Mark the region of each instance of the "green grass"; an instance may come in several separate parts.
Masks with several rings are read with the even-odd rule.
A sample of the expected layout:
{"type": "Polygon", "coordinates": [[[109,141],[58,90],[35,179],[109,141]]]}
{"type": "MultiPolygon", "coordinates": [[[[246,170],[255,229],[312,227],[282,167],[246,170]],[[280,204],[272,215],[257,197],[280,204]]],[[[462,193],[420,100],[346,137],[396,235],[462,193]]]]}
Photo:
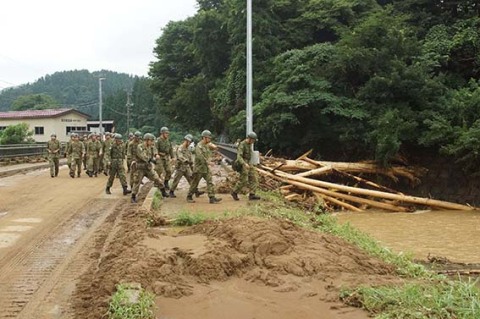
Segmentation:
{"type": "Polygon", "coordinates": [[[129,300],[129,290],[133,290],[128,284],[119,284],[116,291],[112,297],[109,305],[108,318],[111,319],[154,319],[155,317],[153,312],[154,302],[154,295],[141,289],[137,303],[131,303],[129,300]]]}
{"type": "Polygon", "coordinates": [[[205,222],[208,219],[206,215],[202,214],[195,213],[195,214],[188,212],[182,212],[177,215],[175,221],[172,223],[176,226],[191,226],[205,222]]]}
{"type": "Polygon", "coordinates": [[[372,287],[362,287],[352,291],[344,291],[340,297],[348,304],[362,307],[380,319],[396,319],[400,318],[411,319],[425,319],[429,318],[442,319],[462,318],[463,319],[476,319],[480,318],[480,292],[473,281],[456,281],[444,280],[439,282],[409,283],[402,286],[372,287]]]}
{"type": "Polygon", "coordinates": [[[162,197],[163,198],[161,194],[158,190],[156,190],[153,196],[152,201],[152,208],[155,212],[156,211],[160,210],[162,201],[162,197]]]}

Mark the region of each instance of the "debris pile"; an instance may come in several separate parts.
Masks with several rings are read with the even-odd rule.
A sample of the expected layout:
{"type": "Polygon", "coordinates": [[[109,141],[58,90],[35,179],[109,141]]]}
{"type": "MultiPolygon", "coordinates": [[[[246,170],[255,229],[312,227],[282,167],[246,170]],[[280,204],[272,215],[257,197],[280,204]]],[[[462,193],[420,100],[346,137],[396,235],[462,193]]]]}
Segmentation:
{"type": "Polygon", "coordinates": [[[260,175],[284,183],[279,189],[287,200],[300,202],[313,198],[320,204],[327,208],[334,210],[342,209],[357,212],[361,212],[369,208],[385,210],[395,212],[413,212],[419,207],[425,207],[436,210],[474,210],[476,207],[426,198],[410,196],[374,182],[364,177],[365,175],[374,176],[381,175],[396,182],[401,178],[407,179],[412,186],[420,183],[418,176],[425,174],[425,169],[402,166],[394,166],[387,168],[381,167],[372,162],[362,162],[356,163],[316,161],[308,157],[311,150],[295,160],[288,160],[269,157],[264,157],[257,169],[260,175]]]}

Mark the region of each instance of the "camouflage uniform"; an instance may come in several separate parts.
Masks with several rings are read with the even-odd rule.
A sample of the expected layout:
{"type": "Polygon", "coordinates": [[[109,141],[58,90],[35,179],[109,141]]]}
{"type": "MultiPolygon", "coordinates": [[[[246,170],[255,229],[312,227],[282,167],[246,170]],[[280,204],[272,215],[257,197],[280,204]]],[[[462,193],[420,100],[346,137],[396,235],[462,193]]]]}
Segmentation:
{"type": "Polygon", "coordinates": [[[80,177],[81,170],[82,164],[82,159],[83,155],[85,152],[85,148],[83,142],[77,141],[72,141],[69,146],[67,153],[71,158],[70,176],[73,178],[75,174],[75,168],[77,168],[77,177],[80,177]]]}
{"type": "Polygon", "coordinates": [[[137,162],[137,154],[138,146],[140,143],[140,141],[134,139],[128,142],[127,152],[127,166],[129,167],[130,175],[129,179],[131,188],[133,188],[133,182],[136,169],[136,167],[131,168],[131,162],[133,161],[137,162]],[[130,160],[128,160],[129,157],[130,160]]]}
{"type": "MultiPolygon", "coordinates": [[[[131,144],[134,140],[133,135],[129,135],[129,139],[127,141],[127,173],[130,172],[131,172],[131,162],[135,159],[132,159],[131,154],[132,154],[130,150],[130,153],[129,150],[131,146],[131,144]]],[[[136,149],[136,146],[135,147],[136,149]]],[[[131,175],[132,177],[132,174],[131,175]]]]}
{"type": "Polygon", "coordinates": [[[187,147],[183,144],[177,148],[176,153],[177,162],[176,163],[176,169],[171,189],[171,193],[175,191],[181,178],[184,177],[190,185],[192,181],[192,170],[191,165],[192,167],[193,161],[192,154],[187,145],[187,147]]]}
{"type": "Polygon", "coordinates": [[[71,137],[69,141],[67,141],[65,148],[65,156],[67,159],[67,165],[69,170],[70,170],[71,164],[71,157],[69,153],[68,154],[69,147],[72,142],[72,141],[71,137]]]}
{"type": "Polygon", "coordinates": [[[144,176],[153,181],[158,188],[164,191],[163,180],[158,175],[153,168],[150,162],[154,156],[152,148],[147,148],[142,142],[137,146],[136,155],[137,158],[136,163],[136,171],[134,175],[133,185],[132,192],[132,196],[135,197],[139,190],[140,184],[144,176]]]}
{"type": "Polygon", "coordinates": [[[234,193],[240,193],[243,188],[245,187],[249,188],[250,194],[255,194],[258,187],[258,176],[255,167],[251,164],[247,169],[246,165],[250,163],[250,160],[252,156],[252,145],[245,140],[239,144],[237,152],[237,157],[236,161],[241,167],[239,180],[235,186],[233,190],[234,193]]]}
{"type": "Polygon", "coordinates": [[[172,173],[172,168],[170,162],[171,159],[174,159],[174,154],[172,145],[169,139],[166,139],[162,137],[158,137],[155,143],[155,146],[160,157],[160,158],[157,162],[155,169],[158,175],[160,176],[164,173],[165,187],[168,188],[168,181],[170,180],[172,173]]]}
{"type": "Polygon", "coordinates": [[[203,140],[197,144],[195,148],[195,156],[193,173],[192,180],[189,190],[188,195],[191,198],[193,194],[197,191],[198,185],[202,178],[206,181],[207,185],[207,190],[209,198],[214,198],[215,196],[214,185],[213,185],[211,172],[209,166],[209,160],[211,156],[211,152],[208,144],[205,144],[203,140]]]}
{"type": "Polygon", "coordinates": [[[50,173],[51,177],[58,176],[59,168],[59,158],[61,147],[60,143],[59,141],[55,139],[56,140],[51,140],[47,142],[48,157],[50,165],[50,173]]]}
{"type": "Polygon", "coordinates": [[[127,184],[125,173],[124,163],[125,155],[125,145],[122,143],[118,145],[115,141],[104,155],[109,158],[110,162],[109,177],[107,184],[107,189],[112,187],[115,177],[118,174],[122,187],[126,190],[127,184]]]}
{"type": "MultiPolygon", "coordinates": [[[[82,158],[83,168],[85,170],[87,170],[87,155],[88,154],[84,153],[82,158]]],[[[79,141],[83,143],[85,147],[89,141],[87,136],[86,135],[79,139],[79,141]]]]}
{"type": "Polygon", "coordinates": [[[103,163],[103,170],[105,175],[108,173],[110,165],[110,149],[113,143],[113,139],[111,138],[109,138],[102,142],[102,146],[103,158],[102,157],[103,163]]]}
{"type": "Polygon", "coordinates": [[[93,174],[97,175],[99,167],[99,157],[101,153],[102,146],[100,142],[101,141],[96,140],[94,141],[92,140],[87,143],[86,151],[87,155],[87,173],[88,171],[90,176],[93,172],[93,174]]]}

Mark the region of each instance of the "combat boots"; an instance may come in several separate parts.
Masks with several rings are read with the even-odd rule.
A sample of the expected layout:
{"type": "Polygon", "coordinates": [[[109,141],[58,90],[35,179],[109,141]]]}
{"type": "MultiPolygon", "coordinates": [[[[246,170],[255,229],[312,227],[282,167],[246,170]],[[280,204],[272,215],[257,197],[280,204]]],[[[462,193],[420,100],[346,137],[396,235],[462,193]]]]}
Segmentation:
{"type": "Polygon", "coordinates": [[[123,195],[126,195],[132,193],[132,191],[130,190],[128,190],[127,186],[122,186],[123,188],[123,195]]]}
{"type": "Polygon", "coordinates": [[[236,201],[239,201],[239,198],[237,193],[236,192],[232,192],[231,194],[232,198],[236,201]]]}
{"type": "Polygon", "coordinates": [[[209,199],[209,203],[211,204],[215,204],[219,203],[222,199],[221,198],[211,197],[209,199]]]}
{"type": "Polygon", "coordinates": [[[110,187],[106,187],[106,194],[110,195],[111,194],[110,187]]]}
{"type": "Polygon", "coordinates": [[[69,174],[71,178],[75,178],[75,174],[71,172],[69,174]]]}
{"type": "Polygon", "coordinates": [[[203,191],[197,191],[196,190],[195,195],[197,198],[206,193],[203,191]]]}
{"type": "Polygon", "coordinates": [[[170,195],[166,192],[165,188],[164,188],[160,189],[160,190],[163,197],[164,198],[168,198],[169,196],[170,195]]]}
{"type": "Polygon", "coordinates": [[[169,185],[169,180],[165,180],[164,185],[166,190],[170,190],[169,185]]]}
{"type": "Polygon", "coordinates": [[[174,193],[174,191],[170,190],[169,195],[170,198],[176,198],[177,197],[174,193]]]}
{"type": "Polygon", "coordinates": [[[187,198],[187,202],[190,203],[195,203],[195,202],[192,197],[192,195],[188,195],[187,198]]]}
{"type": "Polygon", "coordinates": [[[131,203],[137,203],[136,195],[134,194],[132,194],[131,197],[131,203]]]}
{"type": "Polygon", "coordinates": [[[249,194],[249,200],[259,200],[262,199],[258,196],[254,194],[249,194]]]}

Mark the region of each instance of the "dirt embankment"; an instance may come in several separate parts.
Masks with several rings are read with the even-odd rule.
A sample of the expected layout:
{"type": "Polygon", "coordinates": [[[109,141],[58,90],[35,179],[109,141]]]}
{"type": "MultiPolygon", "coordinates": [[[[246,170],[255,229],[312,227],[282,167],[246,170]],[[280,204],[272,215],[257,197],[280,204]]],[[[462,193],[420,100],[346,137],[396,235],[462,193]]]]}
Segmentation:
{"type": "Polygon", "coordinates": [[[162,318],[188,318],[192,316],[210,318],[244,318],[253,313],[262,318],[292,318],[292,313],[297,318],[316,318],[321,311],[329,312],[323,318],[367,318],[366,314],[357,309],[343,307],[338,302],[339,288],[367,284],[372,285],[399,281],[395,274],[394,268],[366,254],[357,248],[336,237],[302,229],[287,221],[247,217],[208,222],[181,230],[170,228],[146,228],[145,212],[138,212],[133,205],[126,210],[103,231],[111,231],[105,244],[99,244],[96,251],[91,256],[96,262],[80,280],[74,298],[76,318],[101,318],[107,311],[108,300],[119,282],[137,282],[157,296],[157,317],[162,318]]]}

